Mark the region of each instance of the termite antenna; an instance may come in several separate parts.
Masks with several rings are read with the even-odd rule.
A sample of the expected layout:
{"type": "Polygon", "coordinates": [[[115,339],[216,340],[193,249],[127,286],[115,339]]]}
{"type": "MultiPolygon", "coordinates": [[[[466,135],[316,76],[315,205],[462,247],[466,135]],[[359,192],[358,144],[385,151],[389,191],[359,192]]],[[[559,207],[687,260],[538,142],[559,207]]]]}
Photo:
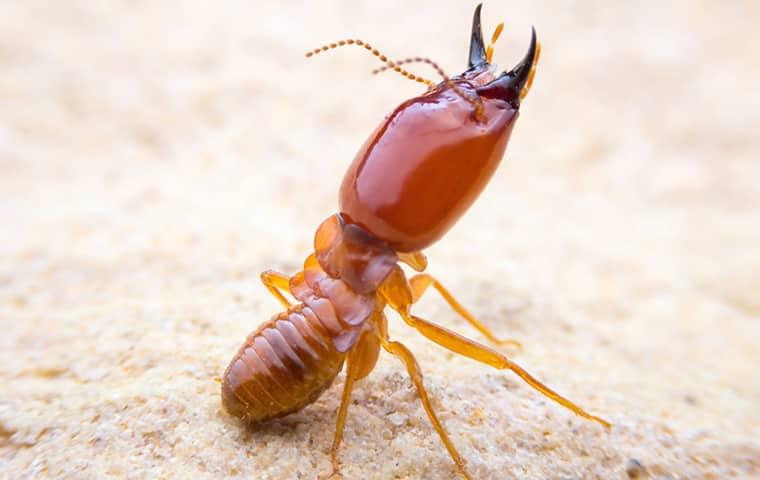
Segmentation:
{"type": "Polygon", "coordinates": [[[305,54],[306,58],[340,47],[350,45],[354,45],[362,47],[376,57],[382,62],[386,64],[385,68],[390,69],[413,81],[426,84],[430,88],[435,86],[434,82],[423,77],[413,74],[401,67],[395,62],[390,59],[368,43],[358,39],[346,39],[323,46],[310,51],[305,54]]]}
{"type": "MultiPolygon", "coordinates": [[[[424,57],[411,57],[405,59],[394,61],[395,65],[399,65],[413,63],[423,63],[428,65],[432,67],[441,77],[446,83],[451,82],[448,76],[442,68],[435,62],[428,58],[424,57]]],[[[375,69],[370,73],[374,74],[378,74],[388,70],[393,67],[387,65],[375,69]]]]}
{"type": "Polygon", "coordinates": [[[372,73],[378,73],[385,70],[392,70],[413,81],[426,84],[430,90],[435,87],[435,83],[423,77],[413,74],[400,66],[401,63],[408,63],[419,62],[429,64],[442,77],[444,81],[456,94],[469,103],[475,108],[475,114],[476,118],[480,118],[483,110],[482,100],[478,97],[474,99],[468,97],[462,91],[448,76],[438,64],[426,58],[419,57],[415,57],[403,60],[399,62],[391,60],[370,44],[359,39],[346,39],[319,47],[306,53],[305,56],[309,58],[315,55],[340,47],[348,45],[356,45],[364,48],[386,65],[372,73]]]}
{"type": "MultiPolygon", "coordinates": [[[[437,63],[425,57],[411,57],[393,62],[398,65],[413,63],[423,63],[430,66],[440,75],[443,80],[459,94],[460,93],[444,71],[437,63]]],[[[383,65],[385,66],[374,69],[371,73],[375,75],[391,69],[392,67],[388,65],[383,65]]],[[[429,90],[434,87],[429,86],[429,90]]]]}
{"type": "MultiPolygon", "coordinates": [[[[410,57],[400,60],[393,61],[398,65],[402,65],[412,63],[422,62],[427,63],[434,63],[433,61],[426,58],[418,57],[410,57]]],[[[390,69],[389,65],[385,65],[374,69],[371,72],[373,75],[381,73],[390,69]]]]}

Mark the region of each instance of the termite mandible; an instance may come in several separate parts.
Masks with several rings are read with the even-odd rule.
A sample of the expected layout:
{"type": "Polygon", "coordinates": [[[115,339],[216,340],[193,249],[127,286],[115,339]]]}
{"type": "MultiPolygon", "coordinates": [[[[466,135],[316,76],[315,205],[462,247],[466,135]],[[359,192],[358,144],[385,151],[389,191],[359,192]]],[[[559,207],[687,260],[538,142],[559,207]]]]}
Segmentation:
{"type": "Polygon", "coordinates": [[[286,310],[260,326],[246,340],[224,372],[221,394],[224,410],[252,424],[293,413],[314,402],[332,383],[345,364],[346,375],[331,452],[333,474],[339,471],[338,452],[353,386],[372,371],[382,349],[399,358],[406,368],[425,411],[461,474],[469,479],[465,463],[434,412],[424,386],[420,368],[407,346],[389,338],[384,308],[389,305],[411,327],[435,343],[455,353],[498,369],[509,369],[538,391],[578,415],[610,428],[610,424],[550,389],[505,355],[411,313],[412,307],[431,285],[457,313],[494,344],[518,343],[496,338],[487,327],[470,314],[434,277],[424,272],[428,262],[422,251],[442,237],[475,201],[501,161],[523,99],[530,89],[540,51],[534,29],[528,53],[512,70],[497,74],[490,64],[494,43],[501,31],[501,23],[487,48],[483,43],[479,4],[473,18],[468,68],[460,76],[446,77],[434,62],[419,58],[393,62],[362,40],[342,40],[307,53],[307,57],[343,45],[357,45],[370,51],[390,68],[430,87],[426,93],[402,103],[386,118],[363,145],[345,175],[340,190],[340,212],[328,218],[316,230],[313,253],[306,258],[303,270],[291,276],[269,270],[261,274],[261,281],[286,310]],[[431,64],[444,78],[438,85],[399,67],[414,60],[431,64]],[[408,279],[398,262],[402,262],[419,273],[408,279]],[[287,292],[299,302],[293,305],[282,292],[287,292]]]}

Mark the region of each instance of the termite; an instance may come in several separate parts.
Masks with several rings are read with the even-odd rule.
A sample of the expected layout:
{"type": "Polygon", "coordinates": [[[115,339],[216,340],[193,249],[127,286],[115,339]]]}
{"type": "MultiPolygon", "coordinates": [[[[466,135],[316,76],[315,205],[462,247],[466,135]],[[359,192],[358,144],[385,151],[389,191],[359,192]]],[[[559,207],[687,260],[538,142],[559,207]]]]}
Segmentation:
{"type": "Polygon", "coordinates": [[[459,76],[445,77],[438,85],[410,73],[362,40],[343,40],[307,53],[307,57],[342,45],[357,45],[370,51],[393,70],[429,85],[428,91],[399,105],[377,128],[360,149],[344,178],[339,192],[340,212],[326,219],[316,230],[313,253],[305,259],[303,270],[291,276],[269,270],[260,275],[264,285],[285,309],[250,334],[224,372],[221,394],[224,410],[248,423],[259,423],[296,412],[315,401],[333,382],[345,364],[346,374],[334,438],[330,451],[334,475],[339,471],[338,455],[353,385],[373,371],[381,349],[399,358],[410,375],[427,416],[463,477],[469,478],[464,461],[433,410],[418,363],[407,346],[389,337],[384,309],[390,306],[408,325],[443,348],[498,369],[509,369],[539,392],[578,415],[610,429],[610,425],[549,388],[502,353],[413,314],[412,307],[430,287],[438,291],[448,305],[489,340],[497,344],[518,343],[499,339],[469,312],[426,270],[427,260],[422,250],[439,240],[475,201],[500,163],[523,100],[530,89],[540,51],[534,28],[528,53],[512,70],[498,74],[490,63],[494,42],[501,30],[499,25],[488,48],[483,43],[479,5],[474,12],[468,68],[459,76]],[[399,262],[419,273],[408,279],[399,262]],[[287,292],[298,301],[293,305],[283,292],[287,292]]]}

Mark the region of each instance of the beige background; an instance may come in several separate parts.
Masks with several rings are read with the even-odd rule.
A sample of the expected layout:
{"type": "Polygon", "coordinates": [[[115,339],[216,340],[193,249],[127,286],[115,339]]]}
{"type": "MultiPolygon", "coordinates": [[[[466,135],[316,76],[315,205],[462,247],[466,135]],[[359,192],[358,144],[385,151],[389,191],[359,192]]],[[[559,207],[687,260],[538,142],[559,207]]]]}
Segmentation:
{"type": "MultiPolygon", "coordinates": [[[[217,379],[245,335],[279,308],[258,282],[258,272],[269,267],[293,273],[310,250],[312,231],[335,207],[341,175],[370,130],[400,101],[421,92],[420,87],[396,75],[370,76],[375,59],[352,49],[305,61],[303,51],[335,39],[358,36],[376,44],[391,56],[428,55],[456,74],[465,66],[472,2],[326,2],[273,6],[268,2],[69,2],[3,1],[0,30],[0,478],[64,477],[75,478],[314,478],[329,471],[328,450],[343,376],[313,407],[258,430],[247,430],[221,412],[217,379]]],[[[616,425],[610,434],[546,401],[514,377],[444,353],[393,319],[392,332],[417,354],[439,413],[476,478],[626,478],[626,465],[637,458],[654,478],[758,478],[760,474],[760,348],[760,115],[757,2],[492,2],[483,9],[487,36],[500,19],[508,22],[495,61],[509,67],[526,51],[530,24],[536,24],[545,49],[533,92],[524,104],[505,163],[473,210],[429,254],[431,268],[487,325],[526,344],[514,358],[549,384],[616,425]]],[[[374,373],[356,389],[341,456],[345,478],[451,479],[456,471],[427,420],[400,364],[385,355],[374,373]]],[[[421,303],[418,313],[480,339],[433,295],[421,303]]]]}

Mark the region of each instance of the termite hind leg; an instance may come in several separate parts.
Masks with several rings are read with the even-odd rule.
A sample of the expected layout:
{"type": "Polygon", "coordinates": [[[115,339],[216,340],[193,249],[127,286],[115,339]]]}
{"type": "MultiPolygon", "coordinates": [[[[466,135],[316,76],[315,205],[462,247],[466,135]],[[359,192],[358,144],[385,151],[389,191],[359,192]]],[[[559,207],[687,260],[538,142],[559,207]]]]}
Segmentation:
{"type": "Polygon", "coordinates": [[[277,300],[288,310],[292,305],[283,294],[282,291],[289,291],[289,278],[287,275],[271,270],[263,271],[260,276],[261,280],[264,285],[277,300]]]}
{"type": "Polygon", "coordinates": [[[329,478],[340,477],[340,467],[338,459],[338,453],[343,434],[352,391],[355,382],[368,374],[374,367],[377,357],[378,341],[375,332],[370,329],[365,329],[354,347],[346,354],[346,377],[341,402],[338,413],[333,443],[331,449],[332,472],[329,478]]]}
{"type": "Polygon", "coordinates": [[[498,369],[508,369],[512,371],[532,387],[549,398],[580,416],[596,422],[609,429],[612,424],[601,418],[590,414],[574,403],[552,390],[504,355],[441,326],[409,314],[401,314],[407,323],[433,342],[453,352],[470,358],[498,369]]]}
{"type": "Polygon", "coordinates": [[[436,278],[428,274],[424,273],[413,276],[409,281],[412,293],[414,303],[416,303],[431,285],[435,288],[453,310],[455,311],[490,341],[495,344],[500,345],[511,345],[522,349],[521,343],[512,339],[500,339],[496,337],[490,329],[483,324],[458,302],[451,294],[436,278]]]}
{"type": "Polygon", "coordinates": [[[348,408],[354,383],[356,379],[358,371],[358,367],[357,362],[353,361],[351,351],[347,356],[347,362],[346,375],[343,392],[338,414],[333,442],[330,450],[332,466],[332,472],[329,478],[340,477],[340,468],[338,458],[339,447],[342,440],[348,408]]]}
{"type": "Polygon", "coordinates": [[[438,419],[432,407],[431,403],[424,386],[422,373],[416,360],[412,353],[406,346],[399,342],[393,341],[389,341],[386,335],[386,338],[381,338],[383,348],[390,353],[396,356],[403,362],[412,381],[417,390],[424,409],[427,415],[456,465],[459,470],[466,479],[470,480],[471,478],[466,470],[464,462],[443,426],[438,419]]]}

